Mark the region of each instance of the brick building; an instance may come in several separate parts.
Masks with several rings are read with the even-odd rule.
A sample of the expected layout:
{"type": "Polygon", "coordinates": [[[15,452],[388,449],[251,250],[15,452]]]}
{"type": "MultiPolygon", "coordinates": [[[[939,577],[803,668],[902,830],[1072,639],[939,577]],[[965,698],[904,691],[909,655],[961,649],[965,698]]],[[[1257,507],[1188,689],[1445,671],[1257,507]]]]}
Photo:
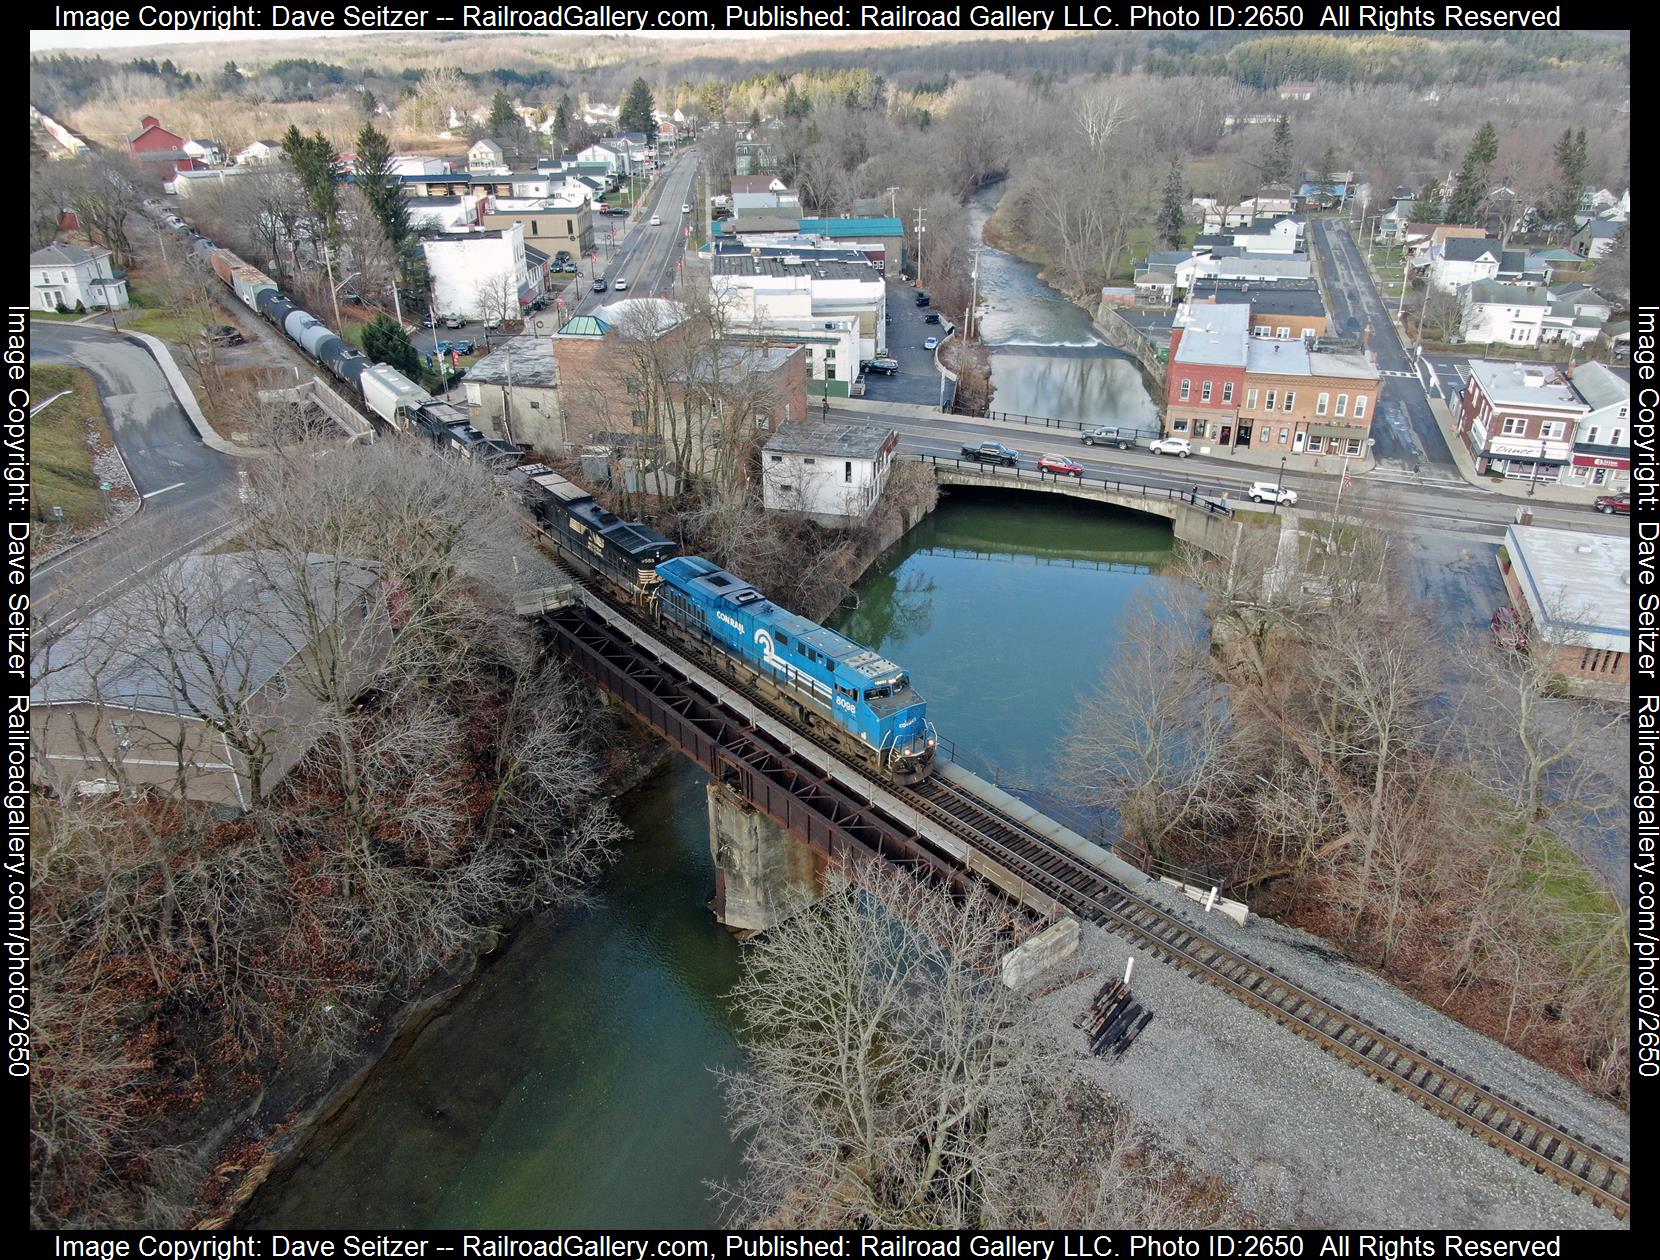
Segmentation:
{"type": "Polygon", "coordinates": [[[1569,689],[1579,694],[1615,698],[1626,695],[1630,684],[1630,541],[1622,537],[1533,526],[1510,525],[1497,561],[1512,606],[1527,634],[1527,650],[1536,657],[1544,653],[1552,669],[1566,680],[1569,689]]]}
{"type": "Polygon", "coordinates": [[[1475,462],[1477,473],[1496,473],[1510,479],[1556,482],[1571,464],[1577,423],[1590,409],[1565,375],[1554,366],[1475,360],[1468,363],[1469,379],[1459,403],[1458,432],[1475,462]]]}
{"type": "Polygon", "coordinates": [[[1188,317],[1173,330],[1166,384],[1166,431],[1208,445],[1212,454],[1233,454],[1242,451],[1288,457],[1298,467],[1316,468],[1323,457],[1358,457],[1365,454],[1382,379],[1364,355],[1316,350],[1307,340],[1251,335],[1251,308],[1242,304],[1188,306],[1188,317]]]}

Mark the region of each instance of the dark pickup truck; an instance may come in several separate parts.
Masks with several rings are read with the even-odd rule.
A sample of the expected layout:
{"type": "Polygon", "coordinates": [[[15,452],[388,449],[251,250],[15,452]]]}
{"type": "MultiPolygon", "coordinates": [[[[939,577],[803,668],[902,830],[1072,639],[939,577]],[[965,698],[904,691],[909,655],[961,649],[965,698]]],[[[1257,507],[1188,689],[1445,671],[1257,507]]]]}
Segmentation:
{"type": "Polygon", "coordinates": [[[1122,430],[1116,427],[1096,427],[1084,429],[1081,435],[1081,443],[1092,446],[1098,444],[1115,446],[1121,450],[1128,450],[1136,446],[1136,433],[1132,430],[1122,430]]]}
{"type": "Polygon", "coordinates": [[[1013,467],[1018,465],[1020,455],[1018,451],[999,442],[986,442],[976,445],[962,447],[962,458],[984,463],[991,463],[1013,467]]]}

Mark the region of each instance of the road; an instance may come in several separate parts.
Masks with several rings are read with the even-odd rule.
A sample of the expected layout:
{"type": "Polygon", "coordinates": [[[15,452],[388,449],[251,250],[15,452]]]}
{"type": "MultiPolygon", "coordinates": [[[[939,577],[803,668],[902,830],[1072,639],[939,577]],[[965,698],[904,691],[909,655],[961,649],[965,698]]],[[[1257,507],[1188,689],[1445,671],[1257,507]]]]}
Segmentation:
{"type": "MultiPolygon", "coordinates": [[[[679,153],[659,174],[650,187],[642,209],[628,220],[630,224],[608,262],[601,247],[601,276],[608,282],[608,293],[585,292],[574,311],[563,312],[565,319],[629,297],[668,297],[678,278],[678,264],[684,257],[687,240],[684,229],[693,222],[693,215],[680,213],[682,204],[695,206],[694,187],[699,165],[698,150],[690,149],[679,153]],[[657,227],[649,226],[649,216],[659,214],[663,222],[657,227]],[[627,288],[619,294],[614,289],[619,278],[627,281],[627,288]]],[[[609,225],[623,223],[621,219],[603,218],[595,222],[596,241],[609,225]]],[[[578,278],[578,285],[585,284],[586,267],[578,278]]]]}
{"type": "Polygon", "coordinates": [[[136,574],[183,553],[189,545],[226,525],[238,482],[239,460],[206,447],[170,390],[158,364],[140,344],[104,331],[45,321],[31,323],[32,354],[36,361],[74,365],[89,370],[95,379],[114,437],[145,506],[138,519],[48,560],[31,571],[31,594],[53,617],[105,595],[136,574]],[[135,538],[146,542],[144,554],[134,555],[135,538]]]}
{"type": "MultiPolygon", "coordinates": [[[[1203,496],[1215,498],[1225,491],[1231,502],[1251,508],[1245,492],[1252,480],[1278,480],[1274,470],[1241,469],[1238,465],[1199,457],[1180,459],[1152,454],[1142,449],[1128,452],[1083,446],[1075,433],[1034,427],[1028,431],[985,424],[973,418],[941,415],[938,419],[895,415],[868,401],[834,409],[836,415],[890,425],[900,432],[901,452],[955,458],[963,445],[999,439],[1021,451],[1020,468],[1035,471],[1037,457],[1047,452],[1068,456],[1084,466],[1086,475],[1157,487],[1189,490],[1198,485],[1203,496]]],[[[1376,475],[1360,479],[1342,491],[1344,510],[1379,509],[1396,516],[1403,530],[1477,539],[1500,539],[1522,503],[1462,483],[1388,481],[1376,475]]],[[[1588,506],[1540,503],[1527,505],[1537,524],[1628,536],[1629,519],[1600,515],[1588,506]]],[[[1288,472],[1284,483],[1299,493],[1301,509],[1317,512],[1337,506],[1338,477],[1288,472]]]]}
{"type": "Polygon", "coordinates": [[[1459,478],[1455,463],[1432,413],[1416,364],[1401,343],[1384,302],[1345,223],[1336,219],[1310,218],[1309,228],[1319,260],[1336,334],[1357,339],[1368,326],[1373,331],[1370,345],[1383,378],[1379,407],[1372,428],[1377,458],[1405,466],[1421,462],[1426,474],[1450,480],[1459,478]]]}

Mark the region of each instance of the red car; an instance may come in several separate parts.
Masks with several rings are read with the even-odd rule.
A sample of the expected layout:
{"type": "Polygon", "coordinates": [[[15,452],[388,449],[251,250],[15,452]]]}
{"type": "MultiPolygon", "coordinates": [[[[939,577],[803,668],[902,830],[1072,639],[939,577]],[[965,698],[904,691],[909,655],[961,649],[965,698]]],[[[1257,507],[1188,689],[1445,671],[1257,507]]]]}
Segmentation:
{"type": "Polygon", "coordinates": [[[1074,476],[1081,479],[1086,473],[1082,465],[1070,459],[1052,454],[1044,454],[1037,460],[1037,466],[1040,472],[1058,476],[1074,476]]]}
{"type": "Polygon", "coordinates": [[[1600,496],[1595,499],[1594,505],[1597,511],[1604,514],[1629,514],[1631,509],[1630,493],[1623,493],[1614,495],[1600,496]]]}

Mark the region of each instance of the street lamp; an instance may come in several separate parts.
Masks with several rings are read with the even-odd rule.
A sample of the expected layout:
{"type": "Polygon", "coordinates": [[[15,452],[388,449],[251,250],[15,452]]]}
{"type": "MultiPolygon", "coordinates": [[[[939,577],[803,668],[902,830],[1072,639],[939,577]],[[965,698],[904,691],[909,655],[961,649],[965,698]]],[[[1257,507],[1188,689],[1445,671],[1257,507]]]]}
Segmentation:
{"type": "Polygon", "coordinates": [[[1281,498],[1285,489],[1284,480],[1284,473],[1287,461],[1287,456],[1283,453],[1280,462],[1279,478],[1277,486],[1282,495],[1276,497],[1274,511],[1277,516],[1281,498]]]}

